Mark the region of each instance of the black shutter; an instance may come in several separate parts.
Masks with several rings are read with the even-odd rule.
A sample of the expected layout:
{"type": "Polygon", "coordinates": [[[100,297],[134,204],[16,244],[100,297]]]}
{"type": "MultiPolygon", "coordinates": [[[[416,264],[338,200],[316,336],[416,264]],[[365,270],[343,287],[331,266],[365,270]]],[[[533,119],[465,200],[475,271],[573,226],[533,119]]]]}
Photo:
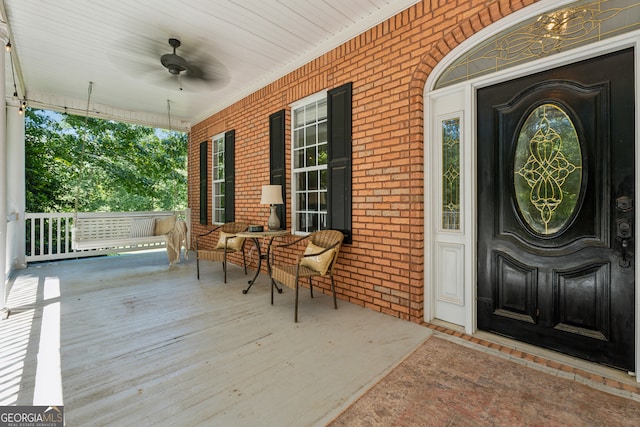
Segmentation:
{"type": "Polygon", "coordinates": [[[200,144],[200,183],[200,224],[206,225],[208,218],[208,142],[205,141],[200,144]]]}
{"type": "Polygon", "coordinates": [[[225,133],[225,199],[225,222],[230,222],[235,221],[235,130],[232,130],[225,133]]]}
{"type": "Polygon", "coordinates": [[[285,118],[286,113],[284,109],[269,115],[270,139],[270,185],[282,185],[282,198],[285,203],[277,206],[276,212],[280,221],[281,229],[287,229],[286,216],[286,183],[285,179],[286,175],[285,144],[285,118]]]}
{"type": "Polygon", "coordinates": [[[328,228],[342,231],[345,235],[344,243],[351,243],[352,237],[352,208],[351,204],[352,182],[352,84],[351,82],[328,91],[328,205],[328,228]]]}

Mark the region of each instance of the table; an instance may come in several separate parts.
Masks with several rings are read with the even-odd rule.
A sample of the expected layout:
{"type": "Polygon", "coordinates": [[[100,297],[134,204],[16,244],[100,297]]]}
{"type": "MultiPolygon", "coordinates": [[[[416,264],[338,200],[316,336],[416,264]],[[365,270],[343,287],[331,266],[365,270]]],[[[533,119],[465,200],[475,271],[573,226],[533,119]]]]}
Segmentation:
{"type": "MultiPolygon", "coordinates": [[[[251,232],[242,232],[236,233],[236,236],[246,238],[252,239],[257,250],[258,254],[258,264],[256,272],[253,278],[248,281],[249,286],[241,292],[246,295],[255,282],[261,270],[262,259],[266,259],[269,277],[271,277],[271,264],[269,260],[269,256],[272,242],[275,237],[279,237],[291,234],[286,230],[267,230],[269,231],[251,232]],[[259,238],[269,237],[269,241],[267,246],[267,250],[264,255],[261,251],[261,247],[259,238]]],[[[279,293],[282,293],[282,289],[276,287],[279,293]]]]}

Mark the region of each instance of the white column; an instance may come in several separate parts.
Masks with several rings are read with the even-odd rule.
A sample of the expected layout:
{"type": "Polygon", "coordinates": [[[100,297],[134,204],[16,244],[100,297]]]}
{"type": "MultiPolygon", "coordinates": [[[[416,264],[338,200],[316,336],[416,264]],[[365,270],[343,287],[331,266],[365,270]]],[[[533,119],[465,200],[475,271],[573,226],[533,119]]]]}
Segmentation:
{"type": "MultiPolygon", "coordinates": [[[[0,166],[2,166],[0,173],[0,271],[2,275],[0,282],[0,318],[5,318],[9,315],[9,311],[6,305],[6,296],[8,275],[7,262],[6,263],[8,242],[7,239],[7,220],[8,216],[7,203],[7,196],[8,162],[11,160],[7,158],[6,112],[5,93],[5,58],[7,54],[0,54],[0,100],[4,101],[0,103],[0,166]]],[[[4,46],[9,41],[7,27],[5,23],[0,23],[0,43],[4,46]]]]}
{"type": "Polygon", "coordinates": [[[7,225],[7,247],[6,262],[10,269],[26,268],[26,240],[25,231],[26,189],[25,166],[25,114],[19,114],[20,100],[15,98],[7,98],[7,117],[6,121],[7,131],[7,184],[7,204],[8,214],[11,219],[7,225]]]}

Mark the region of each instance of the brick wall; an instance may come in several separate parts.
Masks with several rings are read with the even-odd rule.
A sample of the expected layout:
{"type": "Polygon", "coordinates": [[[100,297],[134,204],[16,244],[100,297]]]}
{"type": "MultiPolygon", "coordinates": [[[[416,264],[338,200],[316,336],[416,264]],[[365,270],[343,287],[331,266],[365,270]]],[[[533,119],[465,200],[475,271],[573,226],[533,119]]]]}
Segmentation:
{"type": "MultiPolygon", "coordinates": [[[[353,244],[343,246],[336,270],[336,287],[340,299],[397,317],[417,322],[422,321],[424,304],[424,281],[423,148],[424,144],[423,91],[430,72],[443,57],[467,38],[499,19],[538,0],[425,0],[419,3],[192,127],[189,140],[189,205],[193,210],[193,235],[201,233],[212,227],[199,225],[199,144],[217,134],[232,129],[236,130],[236,219],[257,224],[265,224],[269,208],[259,204],[261,185],[269,183],[269,115],[309,95],[338,86],[349,81],[353,82],[353,244]]],[[[290,113],[285,128],[290,142],[290,113]]],[[[290,144],[287,142],[287,161],[290,162],[290,144]]],[[[320,286],[328,293],[327,282],[320,286]]],[[[287,215],[292,211],[288,199],[287,215]]],[[[286,194],[291,194],[289,181],[286,194]]],[[[281,255],[285,260],[291,253],[281,255]]]]}

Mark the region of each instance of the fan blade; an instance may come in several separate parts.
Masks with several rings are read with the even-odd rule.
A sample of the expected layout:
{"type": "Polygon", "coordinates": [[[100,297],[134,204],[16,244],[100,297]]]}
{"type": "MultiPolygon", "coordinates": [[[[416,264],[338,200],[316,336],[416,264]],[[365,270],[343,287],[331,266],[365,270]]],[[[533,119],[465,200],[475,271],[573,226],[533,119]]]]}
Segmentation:
{"type": "Polygon", "coordinates": [[[167,49],[160,44],[149,39],[145,38],[134,40],[118,40],[109,49],[107,55],[118,71],[129,75],[135,78],[140,78],[140,76],[154,71],[158,69],[163,70],[162,66],[159,63],[159,57],[161,53],[165,53],[167,49]]]}
{"type": "Polygon", "coordinates": [[[213,59],[209,59],[206,63],[196,62],[189,62],[189,66],[185,74],[185,77],[190,80],[199,79],[206,83],[214,83],[219,86],[228,83],[228,74],[226,68],[219,62],[213,59]]]}

